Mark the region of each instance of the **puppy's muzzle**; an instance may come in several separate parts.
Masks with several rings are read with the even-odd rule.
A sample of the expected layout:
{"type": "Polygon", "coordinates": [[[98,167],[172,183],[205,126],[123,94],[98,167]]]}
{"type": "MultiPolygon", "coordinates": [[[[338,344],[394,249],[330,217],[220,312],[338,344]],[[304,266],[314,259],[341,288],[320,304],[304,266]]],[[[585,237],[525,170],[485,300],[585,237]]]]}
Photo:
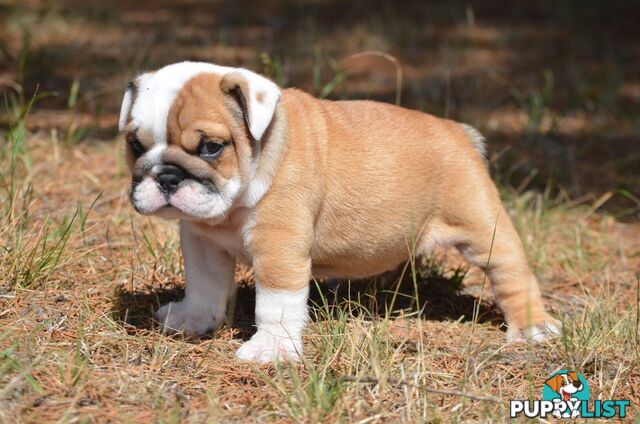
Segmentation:
{"type": "Polygon", "coordinates": [[[179,185],[187,176],[186,172],[180,168],[176,166],[172,165],[162,165],[157,176],[156,177],[156,181],[160,191],[166,195],[169,195],[173,193],[177,190],[179,185]]]}

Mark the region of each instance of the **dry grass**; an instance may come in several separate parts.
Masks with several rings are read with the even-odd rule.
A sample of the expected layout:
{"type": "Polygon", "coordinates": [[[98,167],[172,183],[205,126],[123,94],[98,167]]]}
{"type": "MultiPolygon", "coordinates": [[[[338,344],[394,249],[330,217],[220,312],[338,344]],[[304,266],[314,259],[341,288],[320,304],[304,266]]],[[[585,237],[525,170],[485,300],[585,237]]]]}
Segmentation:
{"type": "MultiPolygon", "coordinates": [[[[550,307],[564,319],[568,333],[560,340],[536,347],[506,345],[487,291],[478,324],[470,319],[482,282],[482,274],[473,270],[465,276],[462,294],[455,290],[460,260],[449,251],[418,275],[418,297],[410,280],[400,287],[395,316],[385,313],[391,295],[371,288],[344,301],[344,289],[334,296],[327,289],[315,294],[317,319],[306,334],[307,357],[301,366],[259,367],[234,361],[233,352],[250,332],[251,289],[242,289],[236,328],[225,328],[212,338],[193,340],[163,336],[156,331],[151,312],[162,302],[182,296],[179,287],[182,276],[175,225],[134,215],[126,194],[128,176],[118,143],[84,143],[71,149],[59,146],[47,133],[26,133],[27,148],[19,155],[15,173],[16,193],[11,210],[3,215],[1,337],[2,418],[5,422],[54,420],[73,421],[84,417],[91,421],[122,420],[143,421],[262,420],[314,422],[328,420],[459,421],[505,417],[507,399],[536,397],[547,374],[564,367],[583,370],[598,398],[629,398],[636,409],[640,398],[640,356],[637,331],[636,274],[640,252],[638,224],[620,223],[611,217],[594,212],[590,204],[577,205],[530,192],[504,194],[528,249],[550,307]],[[424,392],[418,385],[496,397],[499,403],[424,392]],[[39,274],[27,273],[54,252],[58,260],[47,262],[39,274]],[[416,310],[425,304],[424,319],[417,319],[416,310]],[[344,377],[375,379],[364,384],[344,377]]],[[[239,280],[251,275],[239,269],[239,280]]]]}
{"type": "MultiPolygon", "coordinates": [[[[371,284],[343,282],[335,291],[322,285],[312,293],[314,322],[306,333],[304,363],[263,367],[235,361],[233,352],[251,333],[253,298],[250,270],[238,269],[237,281],[249,284],[241,289],[234,324],[211,337],[192,339],[162,336],[151,314],[161,303],[182,297],[182,266],[174,224],[137,216],[127,202],[128,175],[119,140],[112,135],[122,75],[109,76],[101,69],[71,64],[84,79],[75,97],[71,79],[58,99],[43,99],[25,120],[29,90],[20,87],[40,75],[45,83],[56,80],[34,64],[22,79],[16,67],[6,72],[9,113],[3,115],[0,153],[0,422],[263,422],[465,422],[506,420],[509,399],[540,398],[543,380],[556,369],[575,368],[588,378],[594,399],[631,399],[631,416],[640,419],[640,354],[639,313],[640,225],[637,221],[637,170],[632,169],[639,116],[624,103],[637,80],[621,80],[619,99],[605,109],[606,92],[593,87],[599,101],[583,110],[568,112],[552,99],[566,97],[565,87],[556,80],[556,93],[542,80],[540,67],[521,71],[516,78],[502,70],[510,69],[508,39],[497,25],[446,25],[436,21],[431,33],[460,46],[442,50],[450,65],[422,66],[433,58],[413,58],[403,66],[405,103],[481,123],[490,136],[493,166],[509,210],[521,234],[550,309],[565,321],[564,337],[540,346],[505,345],[501,320],[479,270],[467,270],[455,252],[440,251],[399,282],[394,293],[371,284]],[[456,93],[487,79],[501,79],[490,88],[513,101],[497,105],[456,93]],[[498,59],[498,73],[478,71],[473,65],[498,59]],[[434,76],[450,75],[449,93],[433,81],[434,76]],[[426,78],[437,86],[433,91],[419,91],[426,78]],[[585,151],[574,152],[578,137],[586,139],[585,151]],[[101,95],[105,99],[103,114],[93,109],[101,95]],[[604,153],[593,140],[605,140],[609,149],[604,153]],[[513,92],[528,77],[534,84],[513,92]],[[496,45],[495,57],[490,55],[484,45],[496,45]]],[[[13,11],[2,50],[17,57],[20,51],[19,19],[42,28],[30,42],[36,56],[59,60],[45,49],[79,37],[102,54],[100,61],[113,65],[114,48],[129,52],[117,25],[145,24],[145,14],[139,11],[115,24],[106,5],[94,19],[105,39],[99,41],[81,13],[68,20],[60,8],[42,16],[38,8],[13,11]]],[[[314,59],[308,52],[291,51],[291,58],[273,54],[263,59],[273,74],[334,97],[367,93],[392,101],[395,97],[395,67],[367,62],[359,66],[379,67],[381,79],[341,78],[339,68],[314,59]]],[[[424,33],[376,35],[369,22],[326,34],[319,30],[317,44],[334,55],[373,48],[387,50],[389,41],[406,37],[420,44],[424,33]]],[[[186,27],[175,39],[157,41],[139,62],[171,61],[161,48],[186,39],[191,57],[200,57],[197,40],[204,25],[196,20],[189,34],[186,27]]],[[[259,51],[230,46],[219,37],[214,54],[235,64],[259,59],[259,51]]],[[[538,38],[524,29],[511,32],[515,45],[538,38]]],[[[249,26],[242,33],[253,46],[261,31],[249,26]]],[[[170,22],[170,14],[157,13],[158,23],[170,22]]],[[[567,35],[551,33],[545,36],[561,40],[567,35]]]]}

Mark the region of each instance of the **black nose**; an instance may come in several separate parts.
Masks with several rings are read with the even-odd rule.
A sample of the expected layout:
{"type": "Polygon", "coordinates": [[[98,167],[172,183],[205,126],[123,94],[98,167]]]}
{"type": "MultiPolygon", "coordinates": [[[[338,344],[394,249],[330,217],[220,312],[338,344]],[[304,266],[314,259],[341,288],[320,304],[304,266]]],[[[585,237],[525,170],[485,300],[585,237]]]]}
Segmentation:
{"type": "Polygon", "coordinates": [[[575,388],[578,388],[583,384],[579,381],[575,381],[572,383],[575,388]]]}
{"type": "Polygon", "coordinates": [[[163,165],[160,170],[160,172],[157,176],[156,179],[158,186],[163,193],[170,194],[177,190],[179,183],[185,178],[186,174],[182,169],[176,166],[172,165],[163,165]]]}

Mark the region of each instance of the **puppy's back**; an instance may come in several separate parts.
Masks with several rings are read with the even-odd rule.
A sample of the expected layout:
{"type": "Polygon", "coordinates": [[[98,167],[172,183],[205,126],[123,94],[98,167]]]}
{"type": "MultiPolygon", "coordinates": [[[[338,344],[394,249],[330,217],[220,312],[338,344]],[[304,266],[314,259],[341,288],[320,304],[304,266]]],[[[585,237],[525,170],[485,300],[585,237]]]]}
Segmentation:
{"type": "MultiPolygon", "coordinates": [[[[335,275],[360,277],[388,270],[407,257],[411,241],[430,218],[442,215],[443,209],[451,206],[450,194],[457,193],[461,186],[469,187],[481,175],[487,173],[483,158],[473,146],[465,130],[457,123],[412,110],[373,101],[332,101],[318,100],[298,90],[286,90],[283,104],[297,117],[289,123],[303,128],[293,128],[295,142],[289,145],[292,154],[306,155],[309,167],[297,173],[308,179],[303,185],[316,187],[322,200],[322,208],[317,211],[313,253],[316,275],[323,276],[335,275]]],[[[481,176],[484,186],[491,181],[481,176]]]]}

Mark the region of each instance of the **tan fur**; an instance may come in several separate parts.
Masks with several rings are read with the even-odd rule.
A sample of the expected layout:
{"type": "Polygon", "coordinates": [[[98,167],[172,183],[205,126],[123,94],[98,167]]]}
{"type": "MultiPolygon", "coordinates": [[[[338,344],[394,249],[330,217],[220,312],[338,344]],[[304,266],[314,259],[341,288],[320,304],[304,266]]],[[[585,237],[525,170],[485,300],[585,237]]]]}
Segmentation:
{"type": "Polygon", "coordinates": [[[477,139],[470,139],[469,130],[452,121],[386,104],[369,101],[333,101],[319,100],[297,89],[284,89],[270,129],[259,144],[251,139],[242,115],[248,113],[241,93],[248,87],[236,73],[224,78],[212,74],[202,74],[185,85],[170,111],[167,135],[172,146],[164,154],[192,172],[211,173],[222,184],[232,173],[248,176],[251,159],[262,148],[258,172],[273,173],[269,190],[255,207],[236,206],[223,222],[209,228],[210,232],[241,231],[246,220],[253,220],[245,238],[247,256],[262,287],[296,291],[307,284],[312,276],[361,278],[390,270],[409,257],[414,245],[419,253],[425,253],[438,243],[456,246],[471,263],[486,269],[492,282],[497,304],[503,312],[511,331],[552,320],[545,313],[536,279],[529,268],[522,244],[491,180],[477,139]],[[201,132],[212,138],[230,141],[222,158],[204,170],[201,162],[192,156],[201,132]]]}
{"type": "MultiPolygon", "coordinates": [[[[213,74],[201,74],[190,81],[185,85],[174,102],[170,111],[167,124],[168,128],[168,140],[170,145],[178,147],[183,151],[191,154],[195,153],[202,139],[223,142],[231,142],[233,124],[236,123],[229,110],[224,105],[222,91],[212,89],[220,86],[221,77],[213,74]]],[[[248,146],[243,143],[230,143],[224,150],[220,158],[211,163],[212,170],[211,177],[215,180],[217,176],[227,179],[238,169],[239,164],[238,157],[242,154],[241,149],[248,146]]],[[[192,162],[194,166],[203,166],[202,161],[194,161],[191,155],[183,154],[184,160],[192,162]]],[[[171,154],[175,156],[179,155],[179,149],[170,150],[166,152],[164,160],[167,161],[167,155],[171,154]]],[[[181,163],[184,168],[191,169],[187,163],[181,163]]]]}

